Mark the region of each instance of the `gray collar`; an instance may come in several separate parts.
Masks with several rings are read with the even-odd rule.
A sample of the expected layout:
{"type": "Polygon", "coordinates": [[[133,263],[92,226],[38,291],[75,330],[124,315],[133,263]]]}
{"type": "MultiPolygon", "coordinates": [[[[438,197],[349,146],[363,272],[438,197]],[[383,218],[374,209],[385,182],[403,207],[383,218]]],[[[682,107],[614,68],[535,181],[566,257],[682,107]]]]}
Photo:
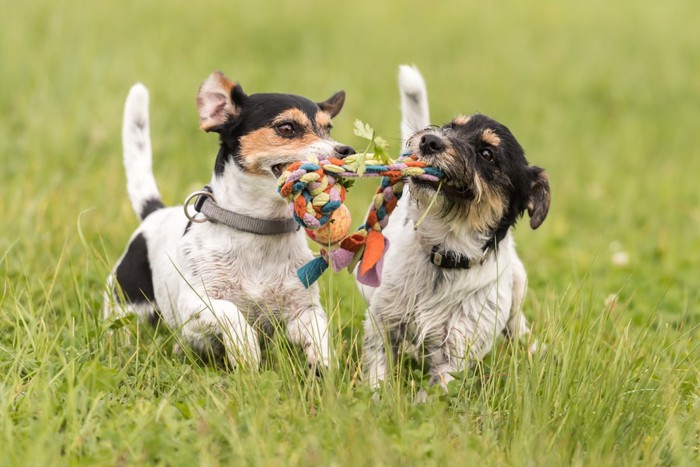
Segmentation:
{"type": "Polygon", "coordinates": [[[212,193],[212,189],[207,185],[202,190],[192,193],[185,201],[184,206],[185,214],[191,222],[200,223],[208,221],[225,225],[234,229],[246,232],[262,235],[277,235],[289,233],[297,231],[300,227],[293,218],[269,219],[256,218],[233,212],[220,207],[216,202],[212,193]],[[188,204],[196,198],[194,208],[196,212],[203,214],[204,218],[191,215],[188,209],[188,204]]]}

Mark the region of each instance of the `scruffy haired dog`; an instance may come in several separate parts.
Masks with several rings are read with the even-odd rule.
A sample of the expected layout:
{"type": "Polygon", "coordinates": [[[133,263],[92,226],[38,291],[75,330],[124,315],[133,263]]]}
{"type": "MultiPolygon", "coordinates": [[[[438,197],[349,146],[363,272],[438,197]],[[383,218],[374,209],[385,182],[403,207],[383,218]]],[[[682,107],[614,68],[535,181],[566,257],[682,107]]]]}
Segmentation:
{"type": "Polygon", "coordinates": [[[399,74],[403,118],[402,133],[408,149],[420,159],[440,168],[448,176],[433,207],[416,230],[413,226],[426,209],[438,185],[412,178],[384,233],[391,243],[385,261],[381,285],[376,289],[360,286],[368,302],[368,313],[364,330],[363,367],[366,381],[373,387],[386,378],[389,370],[387,350],[395,354],[403,342],[410,348],[422,349],[430,368],[431,384],[440,383],[444,388],[453,377],[449,374],[464,369],[469,360],[479,359],[489,352],[498,334],[503,332],[514,339],[530,333],[520,307],[525,290],[526,272],[516,253],[510,230],[525,211],[529,212],[531,228],[535,229],[543,222],[549,209],[550,191],[547,177],[543,169],[529,165],[517,140],[505,126],[484,115],[461,116],[441,127],[429,127],[427,93],[423,79],[417,69],[402,65],[399,74]],[[425,129],[412,134],[418,127],[425,129]]]}
{"type": "Polygon", "coordinates": [[[208,222],[199,216],[190,222],[181,207],[164,208],[152,174],[147,89],[139,83],[132,88],[126,101],[123,131],[124,158],[129,195],[133,208],[143,221],[135,232],[109,280],[104,312],[105,318],[133,313],[148,319],[158,316],[196,350],[224,352],[231,365],[244,364],[257,368],[260,360],[258,331],[269,331],[273,322],[283,321],[289,339],[303,347],[310,365],[329,366],[327,318],[320,304],[318,286],[305,289],[295,271],[312,258],[304,232],[295,226],[286,203],[277,193],[276,180],[288,163],[308,158],[310,154],[340,157],[355,153],[351,147],[339,144],[330,137],[331,119],[340,112],[346,96],[342,91],[318,104],[300,96],[285,94],[245,94],[242,88],[216,71],[200,87],[197,100],[201,129],[220,134],[220,144],[210,185],[212,194],[199,196],[198,207],[208,200],[211,209],[208,222]]]}

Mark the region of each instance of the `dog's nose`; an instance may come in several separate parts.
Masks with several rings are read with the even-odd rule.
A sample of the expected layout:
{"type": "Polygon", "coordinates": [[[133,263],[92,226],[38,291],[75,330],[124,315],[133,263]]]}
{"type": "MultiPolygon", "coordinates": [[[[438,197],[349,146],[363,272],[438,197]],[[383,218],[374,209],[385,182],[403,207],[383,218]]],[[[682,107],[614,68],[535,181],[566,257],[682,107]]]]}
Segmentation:
{"type": "Polygon", "coordinates": [[[438,136],[431,134],[427,134],[422,136],[419,145],[419,147],[423,155],[429,155],[438,153],[444,150],[446,146],[442,140],[438,136]]]}
{"type": "Polygon", "coordinates": [[[335,152],[339,154],[343,157],[347,157],[347,156],[355,154],[356,152],[353,147],[345,145],[339,145],[334,148],[335,152]]]}

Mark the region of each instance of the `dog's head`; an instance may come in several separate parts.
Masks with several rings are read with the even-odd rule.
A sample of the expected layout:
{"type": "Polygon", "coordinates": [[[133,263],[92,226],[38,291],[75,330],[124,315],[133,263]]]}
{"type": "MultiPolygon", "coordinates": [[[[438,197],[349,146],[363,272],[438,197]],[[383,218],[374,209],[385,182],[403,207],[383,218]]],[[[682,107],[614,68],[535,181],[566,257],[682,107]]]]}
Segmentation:
{"type": "MultiPolygon", "coordinates": [[[[528,165],[523,149],[507,127],[484,115],[477,114],[470,117],[461,116],[441,127],[431,127],[416,133],[407,142],[408,147],[419,159],[439,168],[445,173],[446,177],[436,204],[442,215],[448,218],[450,222],[465,222],[470,229],[481,233],[504,234],[527,209],[530,219],[530,225],[534,229],[540,226],[548,213],[550,201],[550,190],[547,176],[542,168],[528,165]]],[[[425,207],[437,189],[437,184],[411,178],[411,193],[421,207],[425,207]]]]}
{"type": "Polygon", "coordinates": [[[305,159],[310,155],[343,157],[354,153],[353,148],[334,141],[330,136],[331,120],[341,111],[345,98],[345,94],[342,90],[319,104],[298,95],[273,93],[247,95],[239,84],[234,83],[220,72],[214,72],[201,86],[198,92],[197,101],[201,128],[206,131],[220,133],[221,147],[216,163],[215,174],[222,174],[229,163],[235,163],[240,170],[250,174],[278,178],[288,163],[305,159]]]}

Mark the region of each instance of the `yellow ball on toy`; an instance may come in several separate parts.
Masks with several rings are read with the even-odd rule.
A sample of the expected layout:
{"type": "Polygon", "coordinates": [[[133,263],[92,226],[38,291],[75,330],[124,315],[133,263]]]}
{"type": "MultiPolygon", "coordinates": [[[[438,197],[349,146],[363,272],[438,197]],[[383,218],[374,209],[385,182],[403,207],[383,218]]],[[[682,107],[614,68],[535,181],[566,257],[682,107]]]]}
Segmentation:
{"type": "Polygon", "coordinates": [[[314,241],[322,245],[330,245],[342,241],[347,235],[351,225],[351,214],[346,206],[343,203],[339,208],[334,211],[329,220],[324,226],[316,230],[305,229],[308,236],[314,241]]]}

